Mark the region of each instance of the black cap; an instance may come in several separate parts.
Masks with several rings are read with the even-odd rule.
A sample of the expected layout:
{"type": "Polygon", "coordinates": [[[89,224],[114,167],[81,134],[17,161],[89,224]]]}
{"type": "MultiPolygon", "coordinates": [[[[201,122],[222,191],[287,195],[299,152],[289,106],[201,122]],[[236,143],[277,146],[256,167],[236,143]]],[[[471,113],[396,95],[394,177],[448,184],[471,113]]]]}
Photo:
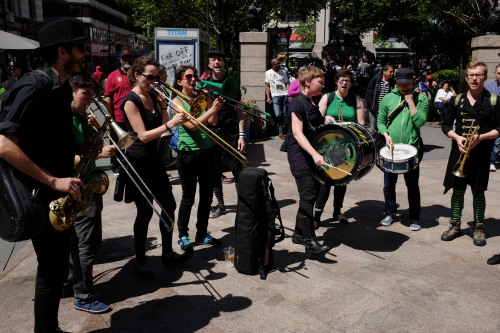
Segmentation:
{"type": "Polygon", "coordinates": [[[414,82],[413,77],[414,73],[412,69],[410,68],[401,68],[396,70],[395,77],[396,83],[412,83],[414,82]]]}
{"type": "Polygon", "coordinates": [[[207,54],[207,58],[215,57],[219,56],[221,57],[225,57],[225,55],[222,51],[216,50],[209,50],[207,54]]]}
{"type": "Polygon", "coordinates": [[[122,59],[127,58],[133,58],[133,54],[128,50],[123,50],[120,56],[122,59]]]}
{"type": "Polygon", "coordinates": [[[74,18],[67,17],[67,18],[60,19],[49,23],[43,26],[38,33],[38,37],[40,45],[40,47],[45,47],[64,44],[76,41],[82,41],[86,39],[84,35],[82,22],[74,18]]]}

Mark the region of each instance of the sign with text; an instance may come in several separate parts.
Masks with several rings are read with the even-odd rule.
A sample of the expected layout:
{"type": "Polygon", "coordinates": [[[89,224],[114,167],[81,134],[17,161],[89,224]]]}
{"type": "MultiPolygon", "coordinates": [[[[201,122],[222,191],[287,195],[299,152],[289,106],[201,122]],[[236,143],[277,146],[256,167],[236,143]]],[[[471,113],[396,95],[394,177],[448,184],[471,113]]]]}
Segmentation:
{"type": "Polygon", "coordinates": [[[158,42],[158,62],[166,68],[168,77],[167,82],[172,85],[174,80],[174,76],[176,68],[185,65],[193,66],[198,68],[196,59],[197,59],[196,47],[195,43],[185,43],[181,42],[177,43],[173,42],[158,42]]]}

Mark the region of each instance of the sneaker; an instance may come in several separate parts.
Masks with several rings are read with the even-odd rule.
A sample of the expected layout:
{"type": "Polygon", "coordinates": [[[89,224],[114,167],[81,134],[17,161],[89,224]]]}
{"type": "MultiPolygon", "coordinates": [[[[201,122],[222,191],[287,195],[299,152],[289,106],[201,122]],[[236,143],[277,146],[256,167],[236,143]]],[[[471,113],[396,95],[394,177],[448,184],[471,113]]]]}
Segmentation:
{"type": "Polygon", "coordinates": [[[496,172],[496,168],[495,164],[491,163],[490,166],[490,171],[492,172],[496,172]]]}
{"type": "Polygon", "coordinates": [[[413,231],[417,231],[421,229],[421,225],[420,227],[419,222],[418,220],[410,220],[410,230],[413,231]]]}
{"type": "Polygon", "coordinates": [[[231,184],[235,181],[234,180],[233,178],[228,178],[223,175],[222,174],[221,181],[224,184],[231,184]]]}
{"type": "Polygon", "coordinates": [[[219,206],[219,205],[212,209],[210,213],[210,218],[217,218],[227,213],[225,206],[219,206]]]}
{"type": "Polygon", "coordinates": [[[212,246],[217,247],[222,245],[222,242],[219,240],[213,237],[209,234],[207,232],[207,235],[203,238],[195,238],[195,243],[197,244],[204,245],[208,245],[212,246]]]}
{"type": "Polygon", "coordinates": [[[146,280],[150,280],[154,279],[155,275],[153,271],[152,272],[149,265],[147,262],[139,263],[135,260],[134,267],[134,273],[139,277],[142,279],[146,280]]]}
{"type": "Polygon", "coordinates": [[[283,133],[279,133],[278,137],[282,140],[285,140],[285,135],[283,133]]]}
{"type": "Polygon", "coordinates": [[[103,313],[109,310],[110,309],[110,305],[108,305],[96,300],[92,302],[88,303],[84,303],[79,301],[74,300],[74,305],[75,309],[87,312],[96,314],[103,313]]]}
{"type": "Polygon", "coordinates": [[[191,253],[194,251],[193,247],[189,239],[189,237],[185,236],[184,236],[180,238],[178,242],[178,245],[182,251],[186,252],[191,253]]]}
{"type": "Polygon", "coordinates": [[[394,217],[392,215],[388,215],[382,220],[381,220],[380,224],[383,226],[390,226],[394,221],[394,217]]]}

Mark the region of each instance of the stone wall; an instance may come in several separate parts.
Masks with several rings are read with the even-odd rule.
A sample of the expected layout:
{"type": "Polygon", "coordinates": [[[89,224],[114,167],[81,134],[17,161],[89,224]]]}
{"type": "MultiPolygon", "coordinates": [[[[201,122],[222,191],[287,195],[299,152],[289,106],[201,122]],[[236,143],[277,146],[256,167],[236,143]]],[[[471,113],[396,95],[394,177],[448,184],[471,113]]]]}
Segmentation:
{"type": "Polygon", "coordinates": [[[486,35],[473,38],[471,41],[472,56],[471,59],[473,61],[481,61],[487,64],[488,70],[488,77],[487,82],[495,79],[493,74],[497,65],[500,64],[500,35],[486,35]]]}

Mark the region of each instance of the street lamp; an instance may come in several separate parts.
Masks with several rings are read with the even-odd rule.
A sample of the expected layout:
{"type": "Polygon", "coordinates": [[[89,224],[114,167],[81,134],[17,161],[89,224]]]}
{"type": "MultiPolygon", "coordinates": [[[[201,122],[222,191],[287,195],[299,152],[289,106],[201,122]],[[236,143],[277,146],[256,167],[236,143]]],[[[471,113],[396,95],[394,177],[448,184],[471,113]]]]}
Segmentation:
{"type": "Polygon", "coordinates": [[[292,32],[292,28],[288,25],[286,29],[285,27],[285,35],[287,42],[287,48],[286,67],[289,68],[289,49],[290,39],[292,32]]]}

